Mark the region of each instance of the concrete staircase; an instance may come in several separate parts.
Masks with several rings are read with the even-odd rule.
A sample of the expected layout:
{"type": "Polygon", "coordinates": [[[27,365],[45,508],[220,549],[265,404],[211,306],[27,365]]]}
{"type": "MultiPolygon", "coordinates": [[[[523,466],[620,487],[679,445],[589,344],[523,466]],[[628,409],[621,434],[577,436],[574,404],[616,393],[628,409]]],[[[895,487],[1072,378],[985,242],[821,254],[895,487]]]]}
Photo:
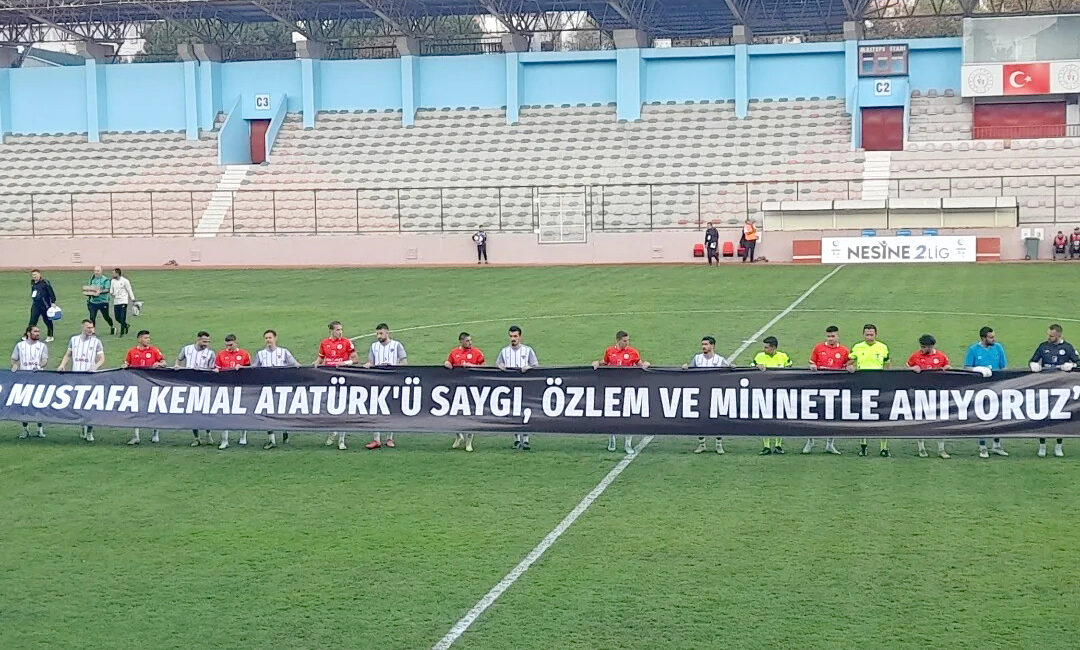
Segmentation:
{"type": "Polygon", "coordinates": [[[891,159],[891,151],[866,151],[865,156],[865,161],[862,174],[862,200],[886,200],[889,196],[889,186],[891,159]]]}
{"type": "Polygon", "coordinates": [[[232,197],[234,192],[241,186],[250,168],[248,165],[227,165],[195,229],[195,237],[215,237],[219,231],[233,205],[232,197]]]}

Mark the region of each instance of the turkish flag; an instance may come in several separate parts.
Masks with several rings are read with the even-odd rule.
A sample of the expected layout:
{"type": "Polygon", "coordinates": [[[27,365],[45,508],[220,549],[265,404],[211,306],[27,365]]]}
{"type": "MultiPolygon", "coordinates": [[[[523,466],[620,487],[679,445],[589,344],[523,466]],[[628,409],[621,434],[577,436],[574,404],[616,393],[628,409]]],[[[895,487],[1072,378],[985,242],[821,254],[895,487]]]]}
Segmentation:
{"type": "Polygon", "coordinates": [[[1025,63],[1023,64],[1009,64],[1003,65],[1003,90],[1005,95],[1041,95],[1050,93],[1050,63],[1025,63]]]}

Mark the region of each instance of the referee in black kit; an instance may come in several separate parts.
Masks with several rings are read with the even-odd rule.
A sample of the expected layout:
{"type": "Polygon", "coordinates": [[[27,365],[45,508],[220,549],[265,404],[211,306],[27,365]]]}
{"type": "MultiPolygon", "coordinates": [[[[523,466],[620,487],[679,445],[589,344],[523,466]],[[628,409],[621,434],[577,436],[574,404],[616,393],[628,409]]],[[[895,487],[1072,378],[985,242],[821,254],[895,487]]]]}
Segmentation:
{"type": "Polygon", "coordinates": [[[484,264],[488,264],[487,247],[487,239],[488,237],[483,229],[479,229],[472,237],[472,239],[476,245],[477,249],[477,264],[481,264],[481,259],[484,264]]]}

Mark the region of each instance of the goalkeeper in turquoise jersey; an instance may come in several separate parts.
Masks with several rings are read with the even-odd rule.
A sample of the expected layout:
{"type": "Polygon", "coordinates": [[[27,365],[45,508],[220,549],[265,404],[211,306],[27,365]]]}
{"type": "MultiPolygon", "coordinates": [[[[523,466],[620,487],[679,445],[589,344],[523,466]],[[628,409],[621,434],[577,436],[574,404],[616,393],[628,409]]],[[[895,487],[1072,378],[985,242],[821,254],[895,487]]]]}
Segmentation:
{"type": "MultiPolygon", "coordinates": [[[[851,368],[858,371],[865,370],[881,370],[890,368],[889,349],[887,345],[876,339],[878,329],[872,324],[865,324],[863,330],[864,340],[853,345],[850,351],[849,363],[851,368]]],[[[880,456],[889,457],[888,439],[880,439],[880,456]]],[[[867,456],[867,441],[864,437],[860,442],[860,456],[867,456]]]]}
{"type": "MultiPolygon", "coordinates": [[[[757,368],[763,371],[770,369],[792,367],[790,357],[784,352],[778,350],[778,341],[776,337],[770,336],[763,339],[763,350],[757,353],[753,359],[753,362],[757,368]]],[[[782,446],[782,438],[778,437],[771,439],[766,437],[762,439],[763,447],[760,455],[768,455],[773,453],[780,454],[784,453],[782,446]]]]}

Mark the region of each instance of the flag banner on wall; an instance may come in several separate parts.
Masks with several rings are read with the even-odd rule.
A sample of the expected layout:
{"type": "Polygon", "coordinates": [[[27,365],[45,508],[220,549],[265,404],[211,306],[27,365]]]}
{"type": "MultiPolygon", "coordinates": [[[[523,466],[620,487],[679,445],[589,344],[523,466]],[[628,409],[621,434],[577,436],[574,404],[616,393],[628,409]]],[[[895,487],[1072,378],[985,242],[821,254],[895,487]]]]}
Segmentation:
{"type": "Polygon", "coordinates": [[[910,371],[818,372],[803,370],[709,369],[683,371],[679,369],[547,368],[527,372],[433,367],[414,367],[380,370],[309,368],[287,369],[246,369],[221,373],[190,370],[115,370],[96,373],[25,372],[0,374],[0,420],[172,429],[327,430],[422,432],[499,432],[757,436],[764,435],[926,437],[1069,436],[1078,433],[1074,420],[1080,413],[1080,373],[1003,371],[988,377],[961,371],[915,373],[910,371]]]}

